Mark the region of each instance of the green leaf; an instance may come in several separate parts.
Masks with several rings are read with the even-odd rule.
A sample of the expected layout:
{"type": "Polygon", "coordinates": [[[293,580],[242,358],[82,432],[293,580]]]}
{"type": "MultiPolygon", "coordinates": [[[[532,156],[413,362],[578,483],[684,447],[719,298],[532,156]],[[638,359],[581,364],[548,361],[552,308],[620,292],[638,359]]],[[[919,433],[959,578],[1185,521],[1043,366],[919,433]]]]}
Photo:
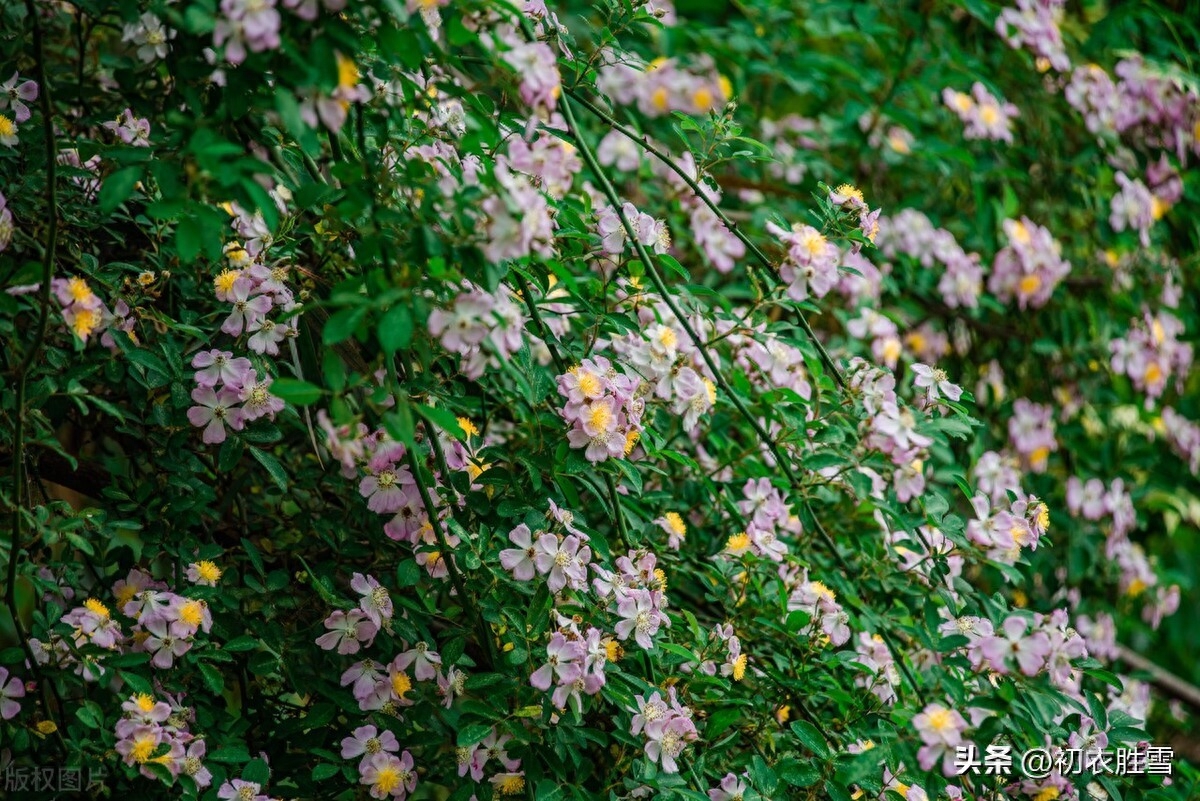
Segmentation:
{"type": "Polygon", "coordinates": [[[175,244],[177,253],[181,261],[185,264],[189,264],[195,261],[200,252],[203,235],[203,229],[198,219],[194,217],[184,217],[178,223],[175,230],[175,244]]]}
{"type": "Polygon", "coordinates": [[[266,762],[261,759],[257,758],[250,761],[245,767],[242,772],[242,778],[246,781],[256,783],[262,785],[266,785],[270,779],[270,769],[266,762]]]}
{"type": "Polygon", "coordinates": [[[130,196],[135,186],[142,178],[142,166],[129,166],[115,172],[105,178],[98,195],[97,205],[102,214],[108,215],[130,196]]]}
{"type": "Polygon", "coordinates": [[[803,745],[823,760],[829,756],[829,749],[824,738],[816,727],[807,721],[797,720],[790,723],[790,728],[803,745]]]}
{"type": "Polygon", "coordinates": [[[204,662],[199,663],[199,669],[206,686],[215,696],[220,696],[224,691],[224,680],[220,671],[212,665],[204,662]]]}
{"type": "Polygon", "coordinates": [[[793,759],[784,759],[777,767],[777,771],[781,779],[789,785],[797,787],[808,787],[816,783],[821,774],[819,769],[812,763],[803,763],[793,759]]]}
{"type": "Polygon", "coordinates": [[[270,385],[270,392],[281,399],[298,406],[307,406],[317,402],[324,394],[324,390],[320,387],[309,382],[290,378],[277,378],[270,385]]]}
{"type": "Polygon", "coordinates": [[[231,652],[242,652],[256,649],[258,646],[258,641],[255,637],[248,635],[243,635],[229,641],[223,646],[223,650],[231,652]]]}
{"type": "Polygon", "coordinates": [[[327,345],[337,344],[353,336],[356,330],[366,313],[366,309],[362,307],[340,309],[328,318],[325,324],[322,334],[323,343],[327,345]]]}
{"type": "Polygon", "coordinates": [[[380,344],[386,354],[390,355],[401,349],[407,348],[412,340],[414,329],[412,308],[406,305],[396,305],[384,314],[380,322],[377,332],[380,344]]]}
{"type": "Polygon", "coordinates": [[[256,447],[250,446],[249,449],[254,458],[265,468],[272,479],[281,490],[286,492],[288,488],[288,477],[283,467],[275,457],[265,451],[256,447]]]}
{"type": "Polygon", "coordinates": [[[336,765],[327,763],[320,763],[313,767],[311,777],[313,781],[322,781],[332,777],[340,773],[340,767],[336,765]]]}
{"type": "Polygon", "coordinates": [[[240,745],[226,746],[207,752],[206,759],[214,762],[232,764],[239,764],[244,763],[250,760],[250,755],[245,746],[240,745]]]}
{"type": "Polygon", "coordinates": [[[76,716],[87,728],[97,729],[101,728],[103,724],[103,714],[98,704],[92,701],[84,701],[82,705],[76,710],[76,716]]]}
{"type": "Polygon", "coordinates": [[[489,724],[471,724],[459,729],[457,736],[457,745],[461,747],[470,746],[479,742],[486,738],[492,731],[494,727],[489,724]]]}

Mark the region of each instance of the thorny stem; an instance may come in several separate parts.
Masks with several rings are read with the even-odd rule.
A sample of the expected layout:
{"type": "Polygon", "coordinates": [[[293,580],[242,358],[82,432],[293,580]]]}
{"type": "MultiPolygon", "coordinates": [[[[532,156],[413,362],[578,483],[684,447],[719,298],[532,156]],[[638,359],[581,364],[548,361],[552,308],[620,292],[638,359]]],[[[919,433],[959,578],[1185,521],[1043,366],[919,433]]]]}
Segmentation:
{"type": "MultiPolygon", "coordinates": [[[[600,184],[601,190],[618,214],[628,237],[652,282],[695,346],[714,377],[717,384],[773,455],[776,463],[794,488],[800,483],[784,453],[730,387],[699,336],[685,317],[669,292],[654,262],[638,238],[630,222],[625,216],[619,196],[605,172],[601,169],[589,143],[582,137],[571,108],[571,102],[565,95],[559,101],[565,120],[583,159],[600,184]]],[[[851,574],[850,566],[825,528],[821,524],[808,500],[803,498],[802,503],[813,520],[818,533],[838,565],[847,575],[851,574]]],[[[914,676],[901,658],[896,660],[915,691],[919,693],[919,687],[914,676]]],[[[882,633],[890,649],[896,650],[886,634],[882,633]]]]}
{"type": "MultiPolygon", "coordinates": [[[[622,134],[656,157],[679,176],[705,205],[711,210],[733,235],[745,245],[765,269],[766,275],[774,281],[774,265],[761,249],[710,199],[700,184],[669,156],[654,145],[648,138],[625,126],[572,89],[564,89],[564,95],[568,95],[614,130],[622,134]]],[[[802,329],[817,350],[820,357],[840,387],[844,389],[846,385],[845,379],[839,367],[826,350],[807,321],[803,313],[797,310],[797,316],[802,329]]],[[[564,97],[562,103],[565,108],[568,102],[564,97]]]]}
{"type": "Polygon", "coordinates": [[[538,334],[547,346],[559,374],[566,373],[567,367],[556,347],[550,340],[550,331],[542,319],[527,282],[522,274],[514,270],[512,273],[520,289],[523,298],[530,313],[531,317],[538,329],[538,334]]]}
{"type": "MultiPolygon", "coordinates": [[[[441,550],[441,557],[446,565],[451,582],[467,613],[475,622],[490,660],[494,661],[492,651],[492,640],[486,629],[486,624],[472,598],[466,591],[462,576],[453,560],[453,551],[448,542],[442,522],[437,516],[436,509],[413,448],[405,446],[405,457],[411,471],[428,518],[438,540],[441,550]]],[[[387,359],[388,373],[397,402],[400,402],[400,385],[393,359],[387,359]]],[[[411,370],[406,364],[406,374],[410,374],[411,370]]]]}
{"type": "MultiPolygon", "coordinates": [[[[46,179],[46,211],[48,222],[43,258],[41,287],[38,294],[39,314],[34,336],[16,371],[15,420],[12,485],[12,520],[5,590],[5,603],[13,619],[15,629],[32,671],[38,676],[46,713],[53,717],[55,712],[50,703],[47,691],[48,683],[42,676],[16,603],[16,587],[17,571],[21,556],[26,482],[25,470],[26,400],[28,373],[40,352],[48,329],[51,281],[57,247],[58,225],[56,183],[56,158],[52,99],[46,76],[43,37],[40,18],[34,0],[25,0],[26,13],[31,23],[35,64],[34,73],[39,90],[45,151],[46,179]]],[[[58,725],[58,743],[65,753],[62,726],[58,725]]]]}

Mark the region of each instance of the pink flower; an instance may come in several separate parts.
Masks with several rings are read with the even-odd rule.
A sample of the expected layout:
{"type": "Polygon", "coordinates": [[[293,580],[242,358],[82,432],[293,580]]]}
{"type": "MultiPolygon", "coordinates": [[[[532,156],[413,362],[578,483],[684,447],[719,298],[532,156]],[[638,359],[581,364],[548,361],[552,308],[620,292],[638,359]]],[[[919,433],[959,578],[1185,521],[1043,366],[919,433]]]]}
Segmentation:
{"type": "Polygon", "coordinates": [[[261,792],[261,784],[245,781],[241,779],[233,779],[222,784],[218,791],[218,798],[224,801],[270,801],[269,797],[261,792]]]}
{"type": "Polygon", "coordinates": [[[689,742],[699,735],[691,719],[681,716],[674,716],[665,725],[657,737],[652,737],[645,745],[645,753],[652,762],[660,762],[664,773],[678,773],[678,767],[676,760],[686,748],[689,742]]]}
{"type": "Polygon", "coordinates": [[[360,602],[360,608],[375,627],[385,627],[385,621],[390,621],[394,611],[393,603],[387,590],[373,576],[365,576],[359,572],[352,575],[351,588],[361,595],[360,602]]]}
{"type": "Polygon", "coordinates": [[[20,73],[14,72],[10,79],[0,86],[0,110],[10,106],[14,115],[14,120],[17,125],[25,122],[31,117],[31,113],[25,103],[34,101],[38,96],[38,86],[36,82],[29,80],[18,83],[20,73]]]}
{"type": "Polygon", "coordinates": [[[926,389],[925,402],[929,405],[936,405],[942,396],[952,401],[958,401],[962,394],[962,388],[950,382],[945,371],[922,363],[913,364],[911,369],[916,376],[914,387],[926,389]]]}
{"type": "Polygon", "coordinates": [[[391,731],[384,730],[381,734],[374,725],[366,725],[353,730],[352,735],[342,740],[341,756],[345,759],[351,759],[361,756],[365,756],[359,770],[364,768],[372,756],[381,752],[396,752],[400,750],[399,742],[391,731]]]}
{"type": "Polygon", "coordinates": [[[530,683],[535,688],[546,692],[556,680],[560,684],[569,684],[581,676],[583,671],[581,663],[585,656],[583,648],[579,642],[567,640],[563,634],[556,632],[551,635],[547,648],[548,661],[530,676],[530,683]]]}
{"type": "Polygon", "coordinates": [[[20,704],[16,699],[23,698],[25,694],[25,687],[23,682],[15,676],[11,677],[7,668],[0,667],[0,719],[9,720],[18,714],[20,710],[20,704]]]}
{"type": "Polygon", "coordinates": [[[617,612],[623,618],[615,625],[615,632],[621,640],[626,640],[632,634],[639,645],[648,650],[653,648],[653,638],[663,623],[670,627],[670,620],[660,612],[658,605],[662,594],[645,589],[629,591],[619,600],[617,612]]]}
{"type": "Polygon", "coordinates": [[[235,431],[239,431],[244,427],[244,411],[235,405],[240,401],[239,393],[227,386],[216,392],[210,387],[200,386],[192,391],[191,398],[199,405],[189,408],[187,415],[189,421],[193,426],[204,427],[203,440],[206,444],[221,444],[226,438],[226,423],[235,431]]]}
{"type": "Polygon", "coordinates": [[[213,349],[212,350],[199,352],[195,355],[191,363],[192,367],[197,368],[194,379],[200,386],[215,388],[221,383],[236,389],[241,387],[246,378],[253,372],[250,360],[246,358],[234,358],[232,352],[213,349]]]}
{"type": "Polygon", "coordinates": [[[586,566],[591,557],[591,548],[585,545],[581,547],[581,538],[575,535],[568,535],[560,542],[557,536],[552,534],[544,534],[537,540],[535,562],[538,571],[548,575],[548,586],[551,592],[556,593],[568,586],[572,589],[581,589],[586,585],[587,577],[586,566]]]}
{"type": "Polygon", "coordinates": [[[1036,675],[1045,664],[1051,650],[1051,644],[1047,635],[1039,630],[1028,634],[1029,624],[1024,618],[1013,615],[1008,617],[1002,625],[1003,636],[993,636],[979,640],[976,644],[977,649],[993,670],[1003,674],[1009,672],[1008,657],[1014,657],[1021,672],[1028,676],[1036,675]]]}
{"type": "Polygon", "coordinates": [[[499,555],[500,562],[503,568],[511,572],[517,581],[529,581],[535,576],[535,561],[538,551],[533,545],[530,529],[524,524],[520,524],[509,533],[509,539],[517,548],[502,550],[499,555]]]}
{"type": "Polygon", "coordinates": [[[743,778],[729,772],[721,781],[718,787],[708,790],[709,801],[742,801],[749,792],[749,788],[743,778]]]}
{"type": "Polygon", "coordinates": [[[365,613],[358,609],[354,609],[347,613],[336,609],[324,622],[324,626],[331,631],[316,639],[316,644],[326,651],[336,649],[339,654],[356,654],[363,646],[370,647],[378,630],[378,625],[370,620],[365,613]]]}
{"type": "Polygon", "coordinates": [[[396,657],[395,663],[401,670],[407,670],[412,665],[415,678],[419,681],[428,681],[434,679],[438,674],[439,667],[442,663],[440,655],[435,651],[429,649],[428,643],[420,641],[415,644],[413,648],[402,653],[396,657]]]}

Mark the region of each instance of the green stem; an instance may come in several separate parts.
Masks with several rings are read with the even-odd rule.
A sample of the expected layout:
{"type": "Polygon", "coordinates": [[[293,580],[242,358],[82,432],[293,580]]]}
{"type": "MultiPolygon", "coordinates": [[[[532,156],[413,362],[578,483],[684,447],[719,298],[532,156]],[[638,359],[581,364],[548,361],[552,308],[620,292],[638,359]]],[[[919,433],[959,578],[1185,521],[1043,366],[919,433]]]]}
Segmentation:
{"type": "MultiPolygon", "coordinates": [[[[774,265],[761,249],[710,199],[700,184],[669,156],[650,142],[649,138],[628,128],[598,107],[588,101],[573,89],[565,89],[563,93],[578,102],[610,127],[635,142],[645,150],[655,156],[680,177],[692,190],[701,202],[711,210],[732,234],[744,244],[765,269],[765,273],[771,280],[775,279],[774,265]]],[[[797,317],[801,327],[816,349],[821,359],[832,374],[840,387],[846,389],[845,379],[839,367],[826,350],[807,321],[803,313],[797,310],[797,317]]],[[[568,102],[565,96],[561,101],[564,108],[568,102]]]]}

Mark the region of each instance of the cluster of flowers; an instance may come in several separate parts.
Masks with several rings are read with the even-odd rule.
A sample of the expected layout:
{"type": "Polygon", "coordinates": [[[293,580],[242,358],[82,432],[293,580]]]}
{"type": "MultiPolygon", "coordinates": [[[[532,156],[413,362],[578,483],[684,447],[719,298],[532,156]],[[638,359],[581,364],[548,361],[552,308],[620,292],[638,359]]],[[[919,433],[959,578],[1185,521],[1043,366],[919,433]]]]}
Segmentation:
{"type": "Polygon", "coordinates": [[[1061,257],[1061,246],[1046,228],[1035,224],[1025,216],[1019,220],[1005,219],[1003,227],[1009,243],[997,253],[994,259],[988,289],[1001,300],[1006,301],[1016,298],[1021,309],[1042,307],[1048,301],[1059,283],[1070,273],[1071,265],[1061,257]]]}
{"type": "Polygon", "coordinates": [[[127,765],[137,766],[144,777],[152,780],[158,778],[151,769],[152,765],[165,767],[172,776],[188,775],[201,788],[209,787],[213,777],[202,761],[207,751],[206,741],[189,732],[190,723],[194,720],[194,712],[169,696],[168,701],[161,701],[146,693],[139,693],[132,696],[121,705],[126,715],[116,724],[115,731],[117,739],[115,749],[127,765]]]}
{"type": "Polygon", "coordinates": [[[437,308],[430,313],[428,324],[431,335],[439,339],[442,347],[463,357],[462,368],[464,375],[473,380],[480,378],[487,368],[498,366],[500,360],[506,360],[519,349],[523,341],[523,330],[528,321],[516,296],[506,285],[501,284],[494,295],[468,282],[464,282],[462,292],[454,298],[448,309],[437,308]]]}
{"type": "Polygon", "coordinates": [[[1011,416],[1008,421],[1008,432],[1011,443],[1033,472],[1042,474],[1046,470],[1050,453],[1058,450],[1052,409],[1049,405],[1034,403],[1023,397],[1014,401],[1011,416]]]}
{"type": "MultiPolygon", "coordinates": [[[[74,666],[75,673],[88,681],[96,681],[106,673],[101,656],[90,649],[77,657],[78,649],[88,645],[106,651],[144,652],[152,655],[150,665],[164,671],[192,648],[196,633],[211,631],[212,616],[204,600],[191,599],[170,591],[168,585],[135,568],[123,579],[114,584],[112,591],[121,612],[134,622],[130,633],[126,635],[120,622],[113,618],[107,606],[96,598],[90,598],[64,615],[61,622],[71,628],[71,639],[74,649],[58,634],[54,634],[45,642],[31,640],[31,647],[40,664],[53,664],[59,667],[74,666]]],[[[222,573],[212,562],[203,561],[190,565],[187,576],[192,583],[214,586],[222,573]]]]}
{"type": "Polygon", "coordinates": [[[1159,161],[1150,165],[1147,170],[1147,178],[1153,184],[1149,187],[1139,179],[1131,179],[1123,172],[1116,173],[1116,180],[1121,189],[1110,200],[1110,226],[1117,232],[1129,229],[1137,232],[1143,248],[1150,245],[1150,229],[1182,195],[1182,184],[1178,174],[1164,155],[1159,161]]]}
{"type": "Polygon", "coordinates": [[[38,84],[31,80],[20,81],[19,73],[15,71],[9,80],[0,85],[0,145],[12,148],[18,144],[18,127],[32,116],[26,104],[38,98],[38,84]],[[2,112],[9,110],[11,115],[2,112]]]}
{"type": "Polygon", "coordinates": [[[988,558],[1000,563],[1014,564],[1023,547],[1035,550],[1049,526],[1049,508],[1035,496],[1017,495],[1016,500],[1009,500],[1010,488],[1005,491],[1002,501],[979,494],[973,497],[972,504],[976,517],[967,523],[966,533],[969,540],[987,552],[988,558]]]}
{"type": "Polygon", "coordinates": [[[1164,392],[1168,379],[1173,375],[1177,376],[1177,390],[1183,392],[1183,383],[1190,370],[1194,354],[1192,346],[1178,339],[1186,328],[1180,319],[1165,311],[1153,315],[1147,310],[1141,320],[1135,320],[1128,334],[1109,343],[1112,370],[1117,374],[1127,376],[1138,391],[1145,393],[1147,408],[1164,392]]]}
{"type": "Polygon", "coordinates": [[[947,87],[942,92],[943,101],[959,118],[965,126],[963,136],[967,139],[980,139],[1013,143],[1012,120],[1020,114],[1016,106],[992,95],[981,82],[974,82],[970,94],[947,87]]]}
{"type": "Polygon", "coordinates": [[[500,191],[489,195],[480,206],[487,219],[483,252],[489,261],[496,262],[533,256],[549,259],[554,255],[554,219],[546,197],[527,175],[510,171],[507,162],[496,162],[493,174],[500,191]]]}
{"type": "Polygon", "coordinates": [[[1071,67],[1064,45],[1059,25],[1065,0],[1017,0],[1017,8],[1003,8],[995,22],[996,32],[1014,49],[1027,48],[1036,56],[1038,69],[1044,72],[1050,68],[1063,73],[1071,67]]]}
{"type": "Polygon", "coordinates": [[[188,409],[187,416],[192,425],[204,429],[203,440],[206,444],[221,444],[227,437],[226,426],[235,431],[241,431],[246,423],[264,416],[271,418],[285,407],[284,401],[270,393],[271,376],[260,377],[248,358],[234,357],[232,352],[213,349],[197,353],[191,364],[197,370],[193,377],[196,385],[190,396],[197,405],[188,409]]]}
{"type": "MultiPolygon", "coordinates": [[[[608,358],[598,356],[584,361],[557,377],[558,391],[566,401],[560,413],[571,428],[567,436],[572,448],[585,448],[585,457],[593,463],[629,455],[640,437],[642,429],[641,422],[645,407],[644,396],[648,387],[641,379],[617,370],[608,358]]],[[[700,391],[707,395],[708,389],[698,380],[700,391]]],[[[682,393],[676,388],[677,397],[682,393]]]]}
{"type": "MultiPolygon", "coordinates": [[[[534,185],[554,198],[561,199],[570,191],[575,176],[582,168],[582,162],[577,153],[575,146],[553,132],[567,130],[567,126],[560,114],[555,113],[547,124],[538,128],[526,136],[515,135],[510,137],[506,156],[499,156],[496,162],[505,164],[509,169],[532,177],[534,185]]],[[[542,229],[544,238],[548,237],[546,221],[542,220],[538,227],[542,229]]]]}
{"type": "Polygon", "coordinates": [[[779,568],[779,575],[788,593],[787,608],[789,612],[802,612],[810,617],[811,629],[818,643],[829,643],[840,647],[850,639],[849,618],[841,605],[837,600],[835,592],[822,582],[809,579],[807,569],[802,570],[794,564],[785,564],[779,568]]]}
{"type": "Polygon", "coordinates": [[[668,688],[665,699],[657,690],[647,698],[638,694],[634,698],[637,706],[631,721],[630,734],[636,736],[641,734],[645,737],[644,750],[650,761],[659,763],[664,773],[677,773],[679,769],[677,761],[690,742],[698,738],[699,734],[692,719],[692,710],[678,700],[674,686],[668,688]]]}
{"type": "Polygon", "coordinates": [[[1200,138],[1194,136],[1200,117],[1195,91],[1153,69],[1138,55],[1119,61],[1115,67],[1116,81],[1099,65],[1091,64],[1075,68],[1065,91],[1065,98],[1084,118],[1088,130],[1097,134],[1113,132],[1126,136],[1137,145],[1165,149],[1184,161],[1189,149],[1195,154],[1200,154],[1200,138]]]}
{"type": "MultiPolygon", "coordinates": [[[[641,378],[644,383],[634,390],[636,397],[640,393],[650,394],[669,404],[670,411],[681,417],[684,431],[695,434],[700,418],[711,410],[716,400],[716,388],[709,369],[692,341],[666,303],[641,302],[652,299],[648,294],[636,297],[627,297],[626,301],[637,302],[637,316],[641,326],[638,332],[614,338],[611,344],[613,349],[641,378]]],[[[710,324],[697,316],[692,319],[693,330],[703,331],[710,324]]]]}
{"type": "Polygon", "coordinates": [[[893,705],[898,699],[896,689],[901,683],[900,675],[894,658],[891,651],[880,634],[871,634],[865,631],[859,633],[855,649],[856,655],[854,661],[866,669],[859,672],[855,679],[856,685],[867,689],[884,704],[893,705]]]}
{"type": "Polygon", "coordinates": [[[799,518],[791,513],[782,493],[765,478],[747,480],[743,488],[743,498],[737,504],[745,523],[745,531],[732,536],[727,541],[724,552],[733,557],[739,557],[748,552],[781,563],[789,552],[787,544],[779,538],[782,533],[792,537],[803,532],[799,518]]]}
{"type": "Polygon", "coordinates": [[[658,220],[647,214],[639,212],[632,203],[625,202],[620,212],[610,205],[598,204],[597,219],[597,228],[601,238],[601,248],[606,257],[600,261],[605,273],[611,273],[618,263],[613,257],[618,257],[626,251],[628,235],[622,219],[627,220],[635,233],[637,241],[643,246],[651,248],[655,253],[666,253],[670,244],[670,233],[664,221],[658,220]]]}
{"type": "Polygon", "coordinates": [[[345,759],[355,759],[361,757],[358,766],[360,784],[368,786],[370,796],[377,799],[394,798],[403,801],[416,787],[417,773],[411,752],[404,750],[398,757],[396,752],[400,751],[400,745],[394,734],[387,730],[379,731],[374,725],[366,725],[354,729],[351,735],[342,740],[341,756],[345,759]]]}
{"type": "MultiPolygon", "coordinates": [[[[903,344],[900,339],[898,326],[892,320],[868,306],[860,308],[860,316],[849,320],[846,327],[851,336],[860,339],[870,338],[872,342],[871,349],[875,360],[891,370],[895,369],[903,352],[903,344]]],[[[851,371],[858,374],[859,382],[876,394],[885,393],[885,389],[894,389],[894,377],[891,373],[876,369],[862,358],[856,356],[851,362],[851,371]],[[879,379],[885,383],[879,384],[879,379]]]]}
{"type": "Polygon", "coordinates": [[[911,724],[921,739],[923,744],[917,753],[918,762],[922,769],[928,771],[939,761],[943,761],[943,772],[948,776],[954,775],[954,759],[957,747],[964,744],[963,734],[967,727],[967,720],[957,711],[938,703],[930,703],[925,706],[922,711],[913,717],[911,724]]]}
{"type": "Polygon", "coordinates": [[[161,19],[152,13],[146,11],[134,22],[124,24],[122,41],[132,43],[136,48],[136,55],[144,63],[148,64],[166,57],[169,50],[169,42],[175,38],[176,31],[164,25],[161,19]]]}
{"type": "Polygon", "coordinates": [[[772,222],[767,222],[767,231],[780,239],[787,249],[784,259],[779,269],[781,279],[787,284],[786,291],[789,298],[803,302],[811,297],[821,298],[828,294],[838,283],[840,254],[838,248],[827,240],[823,234],[811,226],[801,223],[794,223],[790,230],[784,229],[772,222]]]}
{"type": "Polygon", "coordinates": [[[1184,417],[1170,407],[1164,407],[1161,417],[1167,440],[1173,448],[1188,464],[1192,474],[1200,474],[1200,426],[1184,417]]]}
{"type": "Polygon", "coordinates": [[[727,273],[733,269],[736,261],[745,255],[745,244],[721,220],[708,204],[719,205],[723,195],[714,183],[707,180],[707,175],[700,170],[692,153],[686,151],[674,159],[677,164],[700,189],[700,195],[678,174],[659,159],[651,161],[651,167],[656,176],[673,190],[683,210],[687,213],[693,242],[704,254],[718,272],[727,273]]]}
{"type": "Polygon", "coordinates": [[[90,336],[101,333],[101,344],[115,351],[117,345],[110,331],[117,330],[131,334],[137,320],[130,315],[130,308],[123,299],[118,299],[111,312],[83,278],[73,277],[68,279],[56,278],[51,280],[51,290],[60,305],[64,323],[79,339],[86,343],[90,336]]]}
{"type": "MultiPolygon", "coordinates": [[[[862,234],[869,242],[874,243],[879,231],[879,220],[881,213],[881,209],[870,210],[866,202],[862,191],[850,184],[841,184],[836,188],[829,191],[828,198],[831,205],[848,213],[856,219],[862,234]]],[[[860,246],[856,245],[853,250],[857,252],[860,246]]]]}
{"type": "Polygon", "coordinates": [[[926,215],[915,209],[904,209],[895,215],[880,218],[880,232],[875,244],[887,258],[895,258],[901,254],[917,260],[923,267],[930,268],[937,262],[945,268],[937,287],[946,305],[951,308],[975,308],[983,288],[983,270],[978,253],[966,253],[949,231],[935,227],[926,215]]]}
{"type": "Polygon", "coordinates": [[[721,319],[717,322],[716,329],[718,335],[725,336],[731,350],[733,363],[743,370],[756,389],[763,393],[780,389],[789,389],[806,401],[811,399],[813,391],[802,351],[767,329],[766,324],[761,324],[751,327],[740,325],[734,320],[721,319]]]}
{"type": "Polygon", "coordinates": [[[717,74],[710,59],[701,59],[695,66],[695,71],[683,67],[675,59],[661,58],[655,60],[642,69],[614,58],[600,69],[597,79],[597,89],[615,102],[624,105],[635,104],[640,111],[649,117],[665,116],[677,111],[693,114],[704,114],[721,108],[732,98],[732,87],[725,77],[717,74]]]}

